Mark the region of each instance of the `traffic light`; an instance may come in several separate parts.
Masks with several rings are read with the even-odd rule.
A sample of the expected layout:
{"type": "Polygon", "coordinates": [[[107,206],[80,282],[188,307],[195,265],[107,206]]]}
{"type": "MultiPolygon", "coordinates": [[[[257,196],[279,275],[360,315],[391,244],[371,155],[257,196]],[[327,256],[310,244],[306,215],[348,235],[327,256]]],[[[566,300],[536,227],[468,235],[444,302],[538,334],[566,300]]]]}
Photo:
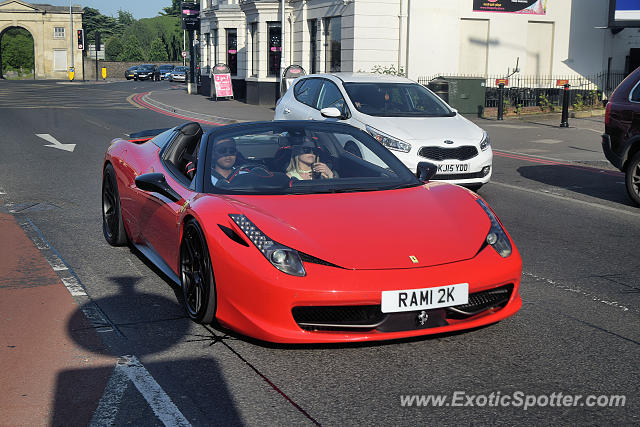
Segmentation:
{"type": "Polygon", "coordinates": [[[101,33],[97,31],[95,33],[95,49],[96,51],[100,51],[101,49],[101,33]]]}
{"type": "Polygon", "coordinates": [[[82,29],[78,29],[77,32],[77,38],[78,50],[83,50],[85,49],[84,30],[82,29]]]}

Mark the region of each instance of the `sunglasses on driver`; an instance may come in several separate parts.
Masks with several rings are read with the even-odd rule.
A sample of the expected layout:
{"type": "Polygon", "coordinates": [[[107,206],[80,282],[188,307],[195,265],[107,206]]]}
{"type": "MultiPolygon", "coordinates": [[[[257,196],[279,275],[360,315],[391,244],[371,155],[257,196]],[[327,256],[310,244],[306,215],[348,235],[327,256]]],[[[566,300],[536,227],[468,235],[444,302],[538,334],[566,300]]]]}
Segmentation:
{"type": "Polygon", "coordinates": [[[315,147],[305,146],[294,146],[294,151],[298,154],[312,154],[319,155],[320,151],[319,149],[315,147]]]}
{"type": "Polygon", "coordinates": [[[224,145],[220,145],[215,147],[215,151],[216,155],[220,157],[231,156],[235,156],[237,153],[237,149],[233,146],[224,145]]]}

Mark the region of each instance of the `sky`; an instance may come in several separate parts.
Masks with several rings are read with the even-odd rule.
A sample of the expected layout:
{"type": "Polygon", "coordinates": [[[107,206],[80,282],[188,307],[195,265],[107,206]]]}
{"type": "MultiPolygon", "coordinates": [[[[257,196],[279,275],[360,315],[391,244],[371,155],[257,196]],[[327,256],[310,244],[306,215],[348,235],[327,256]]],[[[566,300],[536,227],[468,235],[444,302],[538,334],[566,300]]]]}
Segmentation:
{"type": "MultiPolygon", "coordinates": [[[[109,16],[117,17],[117,13],[119,9],[126,11],[131,12],[135,19],[148,18],[157,16],[162,9],[171,5],[171,0],[72,0],[72,5],[79,5],[82,7],[89,7],[99,10],[101,14],[109,16]]],[[[69,0],[24,0],[28,3],[47,4],[58,6],[69,6],[69,0]]]]}

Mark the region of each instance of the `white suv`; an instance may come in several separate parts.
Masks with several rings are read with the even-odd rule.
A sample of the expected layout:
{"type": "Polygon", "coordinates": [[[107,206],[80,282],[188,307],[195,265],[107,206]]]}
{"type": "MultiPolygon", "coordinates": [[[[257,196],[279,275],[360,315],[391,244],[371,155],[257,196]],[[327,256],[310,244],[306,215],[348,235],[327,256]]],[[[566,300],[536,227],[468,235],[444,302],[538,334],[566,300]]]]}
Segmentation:
{"type": "Polygon", "coordinates": [[[433,179],[463,185],[476,190],[489,181],[492,171],[492,153],[488,133],[463,117],[428,89],[414,81],[401,77],[363,73],[335,73],[310,75],[298,78],[276,105],[275,120],[339,120],[364,130],[389,149],[411,170],[417,172],[417,164],[421,161],[427,161],[437,165],[438,171],[433,179]]]}

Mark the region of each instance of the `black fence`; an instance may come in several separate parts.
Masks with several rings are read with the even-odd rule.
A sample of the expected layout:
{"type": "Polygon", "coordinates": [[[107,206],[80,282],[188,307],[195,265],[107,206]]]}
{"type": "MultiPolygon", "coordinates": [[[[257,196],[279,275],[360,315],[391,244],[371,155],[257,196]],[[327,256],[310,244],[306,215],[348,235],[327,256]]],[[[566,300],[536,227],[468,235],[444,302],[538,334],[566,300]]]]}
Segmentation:
{"type": "MultiPolygon", "coordinates": [[[[514,75],[508,78],[508,85],[504,89],[504,102],[506,107],[520,108],[527,107],[539,107],[552,109],[562,105],[563,87],[556,85],[558,80],[568,80],[570,87],[570,106],[589,107],[602,106],[602,100],[609,97],[612,92],[626,76],[623,72],[610,72],[586,76],[554,76],[530,76],[514,75]]],[[[505,76],[451,75],[444,75],[440,74],[418,78],[418,82],[426,86],[434,79],[442,77],[446,80],[451,80],[469,78],[484,78],[486,86],[485,97],[485,108],[498,107],[498,88],[495,81],[505,76]]]]}

